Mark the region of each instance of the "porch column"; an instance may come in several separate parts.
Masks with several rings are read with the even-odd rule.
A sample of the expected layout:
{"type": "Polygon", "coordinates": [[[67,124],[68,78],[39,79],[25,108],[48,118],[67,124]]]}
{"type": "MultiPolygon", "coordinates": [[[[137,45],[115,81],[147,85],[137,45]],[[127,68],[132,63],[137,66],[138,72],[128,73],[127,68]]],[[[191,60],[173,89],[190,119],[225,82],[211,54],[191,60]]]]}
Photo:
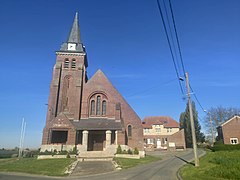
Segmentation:
{"type": "Polygon", "coordinates": [[[117,142],[118,138],[117,136],[118,134],[117,129],[115,132],[115,145],[118,145],[118,140],[117,142]]]}
{"type": "Polygon", "coordinates": [[[88,132],[89,131],[85,130],[81,133],[83,134],[82,139],[83,150],[86,150],[87,152],[88,140],[88,132]]]}
{"type": "Polygon", "coordinates": [[[111,133],[113,133],[109,130],[107,130],[106,133],[106,149],[110,144],[111,146],[111,133]]]}

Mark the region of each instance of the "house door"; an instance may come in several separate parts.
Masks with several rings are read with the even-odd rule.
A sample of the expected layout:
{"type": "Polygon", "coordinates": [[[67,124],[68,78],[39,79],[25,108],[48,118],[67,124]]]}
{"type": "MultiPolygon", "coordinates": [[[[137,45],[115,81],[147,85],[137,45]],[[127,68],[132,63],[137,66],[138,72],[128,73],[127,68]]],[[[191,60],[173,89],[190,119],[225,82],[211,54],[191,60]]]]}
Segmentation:
{"type": "Polygon", "coordinates": [[[157,139],[157,148],[161,148],[161,140],[159,139],[157,139]]]}
{"type": "Polygon", "coordinates": [[[88,151],[103,151],[103,145],[106,138],[105,131],[90,131],[88,139],[88,151]]]}

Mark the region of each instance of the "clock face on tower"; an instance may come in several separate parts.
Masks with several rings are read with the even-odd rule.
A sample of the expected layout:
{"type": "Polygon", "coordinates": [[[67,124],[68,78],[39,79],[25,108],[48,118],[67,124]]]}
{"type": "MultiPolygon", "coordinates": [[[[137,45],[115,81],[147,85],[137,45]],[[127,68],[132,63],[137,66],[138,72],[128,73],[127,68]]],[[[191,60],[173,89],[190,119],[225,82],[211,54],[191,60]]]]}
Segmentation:
{"type": "Polygon", "coordinates": [[[76,50],[76,44],[72,43],[68,43],[68,50],[76,50]]]}

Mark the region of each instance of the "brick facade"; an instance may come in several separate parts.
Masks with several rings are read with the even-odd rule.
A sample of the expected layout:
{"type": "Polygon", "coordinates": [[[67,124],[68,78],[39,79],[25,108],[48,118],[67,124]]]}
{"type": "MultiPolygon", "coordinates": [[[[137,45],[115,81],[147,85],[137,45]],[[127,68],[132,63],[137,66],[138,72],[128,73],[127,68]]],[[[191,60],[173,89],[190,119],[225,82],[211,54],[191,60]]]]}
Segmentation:
{"type": "MultiPolygon", "coordinates": [[[[46,120],[46,125],[43,131],[42,146],[43,147],[42,151],[49,150],[45,147],[53,147],[53,144],[62,144],[72,146],[70,147],[81,145],[81,143],[89,143],[94,138],[97,131],[108,131],[113,133],[117,131],[117,138],[113,134],[111,137],[116,139],[111,141],[111,143],[122,145],[127,145],[131,148],[138,148],[141,152],[143,149],[143,133],[141,121],[138,116],[121,95],[113,86],[101,70],[99,70],[94,74],[92,78],[88,80],[86,69],[88,67],[88,63],[85,48],[80,41],[79,33],[75,33],[79,30],[77,16],[75,18],[68,42],[62,44],[61,50],[56,52],[56,63],[53,70],[52,81],[50,87],[50,91],[48,103],[48,108],[46,120]],[[105,127],[102,125],[91,123],[96,119],[98,123],[109,125],[105,127]],[[77,137],[86,138],[81,141],[79,141],[77,137]],[[77,135],[81,132],[86,134],[81,136],[77,135]],[[79,49],[70,49],[76,46],[79,49]],[[89,133],[90,131],[94,131],[94,133],[89,133]],[[84,128],[80,126],[84,124],[84,128]],[[93,134],[91,138],[89,134],[93,134]]],[[[106,142],[106,138],[103,133],[101,143],[105,146],[106,142]]],[[[86,150],[85,145],[79,148],[82,150],[86,150]]]]}
{"type": "Polygon", "coordinates": [[[218,135],[220,139],[222,139],[224,144],[239,144],[240,138],[240,116],[234,116],[224,123],[218,127],[218,135]]]}

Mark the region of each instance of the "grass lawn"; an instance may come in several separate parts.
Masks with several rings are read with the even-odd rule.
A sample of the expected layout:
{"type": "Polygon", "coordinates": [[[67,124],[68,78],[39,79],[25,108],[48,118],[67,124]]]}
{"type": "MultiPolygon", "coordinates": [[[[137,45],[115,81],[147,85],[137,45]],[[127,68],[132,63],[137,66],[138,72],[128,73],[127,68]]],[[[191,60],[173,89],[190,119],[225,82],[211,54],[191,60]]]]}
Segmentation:
{"type": "Polygon", "coordinates": [[[125,169],[130,168],[136,166],[140,164],[144,164],[160,160],[162,159],[159,157],[147,156],[144,158],[136,159],[120,158],[114,158],[114,159],[117,163],[117,164],[121,166],[122,169],[125,169]]]}
{"type": "Polygon", "coordinates": [[[35,158],[23,158],[19,160],[15,158],[9,158],[7,159],[0,159],[0,171],[3,172],[20,172],[25,173],[36,174],[52,176],[62,176],[66,175],[64,173],[66,169],[71,163],[75,161],[75,159],[65,158],[67,159],[48,159],[38,160],[35,158]]]}
{"type": "Polygon", "coordinates": [[[182,168],[181,168],[180,172],[184,180],[212,180],[219,179],[217,180],[230,179],[240,179],[240,153],[239,149],[234,151],[225,151],[207,152],[207,154],[201,158],[200,159],[200,167],[195,167],[191,165],[186,165],[182,168]]]}

